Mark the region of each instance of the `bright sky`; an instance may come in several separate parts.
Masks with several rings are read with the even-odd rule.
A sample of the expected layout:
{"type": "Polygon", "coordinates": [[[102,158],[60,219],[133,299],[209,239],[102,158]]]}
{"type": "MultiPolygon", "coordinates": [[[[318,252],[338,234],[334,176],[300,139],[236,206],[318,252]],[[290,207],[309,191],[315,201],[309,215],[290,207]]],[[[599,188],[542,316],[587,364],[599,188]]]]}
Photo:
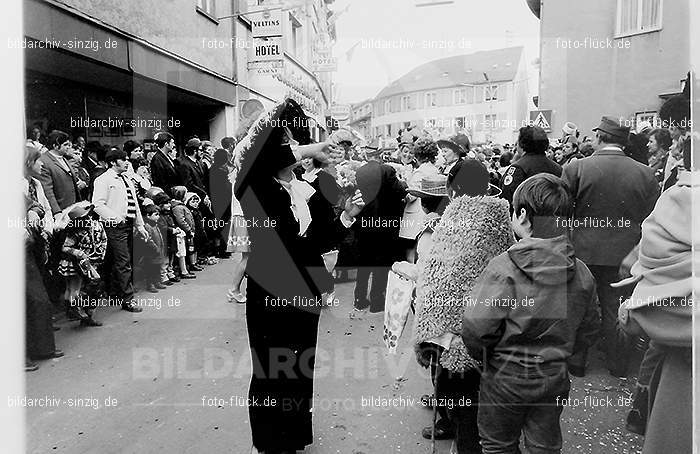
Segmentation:
{"type": "Polygon", "coordinates": [[[334,74],[337,102],[342,103],[355,103],[373,97],[385,86],[417,66],[432,60],[479,51],[521,45],[525,46],[526,63],[531,74],[530,90],[533,95],[537,90],[537,68],[531,65],[539,55],[539,21],[530,11],[525,0],[457,0],[452,4],[416,8],[415,3],[425,3],[431,0],[337,0],[331,7],[336,11],[341,11],[349,4],[349,9],[340,16],[336,25],[337,37],[334,53],[338,59],[338,72],[334,74]],[[346,52],[358,42],[349,60],[346,52]],[[385,48],[377,49],[377,43],[385,48]],[[386,48],[387,43],[395,48],[386,48]]]}

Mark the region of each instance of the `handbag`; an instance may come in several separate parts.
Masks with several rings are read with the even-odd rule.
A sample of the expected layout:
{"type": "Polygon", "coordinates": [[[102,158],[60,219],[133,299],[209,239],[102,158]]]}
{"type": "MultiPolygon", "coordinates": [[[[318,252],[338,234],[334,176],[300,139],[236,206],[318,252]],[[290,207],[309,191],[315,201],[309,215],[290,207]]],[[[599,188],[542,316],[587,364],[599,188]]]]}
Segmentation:
{"type": "Polygon", "coordinates": [[[404,329],[412,301],[415,287],[415,283],[390,270],[388,276],[385,300],[384,332],[383,337],[384,343],[391,353],[396,353],[396,347],[404,329]]]}

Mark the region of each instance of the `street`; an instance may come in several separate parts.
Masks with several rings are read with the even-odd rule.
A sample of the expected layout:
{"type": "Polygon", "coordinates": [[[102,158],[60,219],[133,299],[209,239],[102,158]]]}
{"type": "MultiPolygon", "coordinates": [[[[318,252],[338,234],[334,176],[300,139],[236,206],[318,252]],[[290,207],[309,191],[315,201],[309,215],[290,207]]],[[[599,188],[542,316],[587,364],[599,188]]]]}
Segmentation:
{"type": "MultiPolygon", "coordinates": [[[[56,336],[57,346],[67,353],[63,358],[42,362],[39,371],[26,374],[26,401],[18,405],[27,405],[27,453],[250,453],[251,445],[246,404],[250,365],[243,305],[226,303],[225,294],[235,258],[208,267],[195,279],[177,284],[151,297],[141,291],[144,313],[132,314],[113,308],[100,309],[97,316],[105,325],[99,328],[77,328],[77,322],[62,321],[56,336]]],[[[348,320],[353,282],[336,285],[336,296],[341,304],[322,313],[317,354],[314,428],[315,442],[305,453],[379,454],[384,453],[430,453],[430,441],[421,438],[420,430],[431,422],[432,413],[420,404],[420,397],[431,390],[427,372],[416,363],[409,341],[411,319],[399,344],[400,355],[389,355],[381,340],[383,315],[369,315],[363,320],[348,320]]],[[[624,418],[633,379],[619,380],[605,374],[597,358],[584,379],[573,378],[572,393],[562,417],[565,453],[641,453],[642,438],[624,430],[624,418]]],[[[449,453],[451,441],[438,441],[437,453],[449,453]]]]}

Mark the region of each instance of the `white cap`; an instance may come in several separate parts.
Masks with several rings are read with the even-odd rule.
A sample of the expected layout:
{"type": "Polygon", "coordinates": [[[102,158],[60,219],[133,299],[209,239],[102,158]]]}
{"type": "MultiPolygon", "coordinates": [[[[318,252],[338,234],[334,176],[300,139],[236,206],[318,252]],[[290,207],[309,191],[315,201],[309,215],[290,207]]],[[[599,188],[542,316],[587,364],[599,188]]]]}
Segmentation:
{"type": "Polygon", "coordinates": [[[647,129],[651,129],[652,128],[652,124],[648,121],[644,121],[638,122],[636,126],[636,132],[639,133],[647,129]]]}

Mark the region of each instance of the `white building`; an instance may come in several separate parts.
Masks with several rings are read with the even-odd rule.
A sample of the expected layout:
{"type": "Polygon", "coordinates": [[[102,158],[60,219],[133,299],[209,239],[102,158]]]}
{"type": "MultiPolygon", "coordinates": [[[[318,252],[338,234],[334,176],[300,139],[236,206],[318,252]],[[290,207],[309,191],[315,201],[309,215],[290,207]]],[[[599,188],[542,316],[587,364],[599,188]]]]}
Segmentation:
{"type": "Polygon", "coordinates": [[[492,142],[499,143],[513,143],[519,128],[527,122],[529,93],[527,68],[522,47],[513,47],[435,60],[419,66],[380,91],[373,102],[372,123],[372,137],[395,138],[400,129],[413,126],[429,129],[439,136],[445,136],[457,132],[465,132],[476,143],[492,142]]]}

